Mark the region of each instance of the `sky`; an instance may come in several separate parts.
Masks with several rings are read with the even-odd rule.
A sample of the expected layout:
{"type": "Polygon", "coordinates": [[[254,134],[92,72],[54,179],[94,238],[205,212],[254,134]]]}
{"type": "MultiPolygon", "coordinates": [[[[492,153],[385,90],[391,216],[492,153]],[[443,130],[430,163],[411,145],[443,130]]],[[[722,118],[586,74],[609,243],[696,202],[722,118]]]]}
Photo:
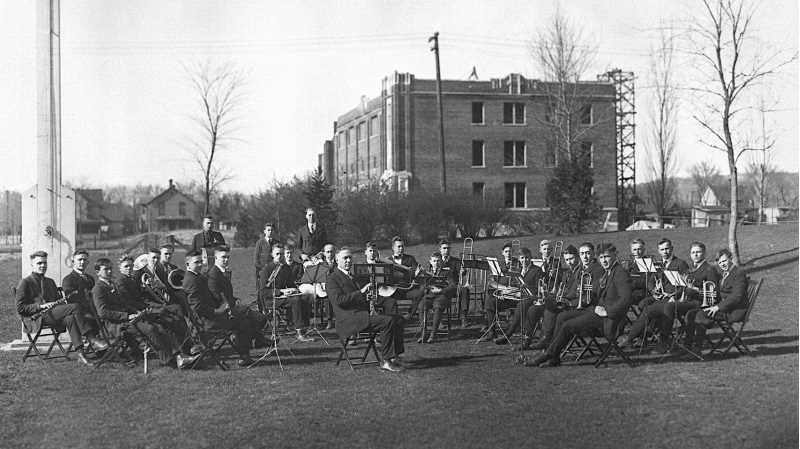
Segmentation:
{"type": "MultiPolygon", "coordinates": [[[[681,24],[703,11],[699,0],[667,2],[653,0],[509,1],[326,1],[68,0],[61,4],[62,73],[62,165],[64,182],[90,187],[117,184],[166,184],[169,177],[178,180],[200,179],[186,143],[194,133],[190,116],[199,110],[184,67],[205,60],[236,65],[248,74],[237,137],[241,140],[220,155],[222,164],[234,175],[222,188],[254,194],[273,182],[314,169],[325,140],[331,138],[336,117],[357,106],[362,95],[378,96],[382,78],[396,71],[413,73],[417,78],[434,78],[435,69],[427,38],[435,31],[440,32],[441,68],[444,79],[466,79],[475,65],[480,79],[501,78],[513,72],[540,79],[530,51],[531,40],[550,20],[557,6],[582,32],[587,42],[597,47],[597,55],[585,78],[616,68],[636,73],[637,137],[637,182],[648,178],[644,165],[653,85],[648,70],[659,27],[666,22],[681,24]]],[[[0,189],[24,190],[34,183],[36,143],[35,1],[0,0],[0,91],[3,137],[0,141],[0,189]]],[[[772,111],[765,118],[774,140],[773,162],[782,169],[796,171],[798,166],[798,73],[796,60],[757,89],[772,111]]],[[[752,27],[759,47],[796,53],[798,45],[798,4],[792,0],[762,2],[752,27]]],[[[728,173],[723,153],[705,148],[699,140],[707,137],[692,119],[699,107],[685,90],[680,100],[678,138],[678,174],[686,174],[693,164],[707,159],[728,173]]],[[[678,53],[676,76],[692,78],[692,66],[684,51],[678,53]]]]}

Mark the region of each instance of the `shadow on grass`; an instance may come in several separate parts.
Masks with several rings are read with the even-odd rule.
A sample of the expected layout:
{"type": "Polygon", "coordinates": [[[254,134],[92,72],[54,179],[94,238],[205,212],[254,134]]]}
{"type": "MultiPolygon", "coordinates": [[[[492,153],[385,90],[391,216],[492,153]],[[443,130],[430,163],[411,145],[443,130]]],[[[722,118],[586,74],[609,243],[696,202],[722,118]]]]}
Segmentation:
{"type": "Polygon", "coordinates": [[[773,256],[790,253],[798,250],[800,247],[796,247],[789,249],[756,257],[752,258],[741,265],[746,266],[753,264],[753,263],[773,256]]]}
{"type": "Polygon", "coordinates": [[[789,264],[798,262],[798,257],[791,257],[783,259],[767,264],[754,267],[745,267],[744,271],[748,274],[751,274],[769,270],[770,269],[789,264]]]}
{"type": "Polygon", "coordinates": [[[414,360],[410,360],[405,362],[408,368],[416,370],[437,368],[441,367],[462,365],[460,364],[476,362],[493,357],[504,356],[507,354],[495,353],[497,354],[473,355],[458,355],[443,357],[422,358],[414,360]]]}

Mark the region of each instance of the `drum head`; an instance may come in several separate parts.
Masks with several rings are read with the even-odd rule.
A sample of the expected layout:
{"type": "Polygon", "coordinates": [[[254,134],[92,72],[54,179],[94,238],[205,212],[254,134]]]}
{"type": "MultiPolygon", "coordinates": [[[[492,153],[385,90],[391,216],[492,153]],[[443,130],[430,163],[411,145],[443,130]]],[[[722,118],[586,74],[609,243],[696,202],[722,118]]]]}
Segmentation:
{"type": "Polygon", "coordinates": [[[392,286],[382,286],[378,288],[378,295],[384,297],[389,297],[393,295],[397,289],[396,287],[392,286]]]}

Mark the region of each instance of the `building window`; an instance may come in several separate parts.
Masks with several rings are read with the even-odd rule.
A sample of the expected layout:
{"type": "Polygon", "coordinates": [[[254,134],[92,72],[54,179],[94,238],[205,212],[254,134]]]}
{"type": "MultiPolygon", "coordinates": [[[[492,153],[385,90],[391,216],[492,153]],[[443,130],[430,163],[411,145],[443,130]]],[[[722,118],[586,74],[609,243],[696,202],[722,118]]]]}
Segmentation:
{"type": "Polygon", "coordinates": [[[525,183],[505,183],[505,208],[526,208],[526,187],[525,183]]]}
{"type": "Polygon", "coordinates": [[[484,142],[480,140],[472,140],[472,167],[485,167],[484,150],[484,142]]]}
{"type": "Polygon", "coordinates": [[[370,123],[369,136],[372,137],[380,134],[379,131],[378,117],[376,116],[375,116],[370,119],[370,123]]]}
{"type": "Polygon", "coordinates": [[[554,116],[553,112],[553,108],[552,104],[546,104],[545,107],[545,122],[549,123],[553,123],[553,116],[554,116]]]}
{"type": "Polygon", "coordinates": [[[365,122],[361,122],[358,126],[358,141],[361,141],[366,139],[367,137],[367,133],[366,129],[367,127],[367,123],[365,122]]]}
{"type": "Polygon", "coordinates": [[[484,104],[481,102],[472,102],[472,124],[484,124],[484,104]]]}
{"type": "Polygon", "coordinates": [[[526,167],[525,141],[504,141],[504,154],[503,167],[526,167]]]}
{"type": "Polygon", "coordinates": [[[581,157],[588,157],[589,166],[593,168],[593,142],[581,142],[581,157]]]}
{"type": "Polygon", "coordinates": [[[158,202],[158,214],[159,216],[163,216],[166,215],[165,210],[165,204],[164,202],[160,202],[159,204],[158,202]]]}
{"type": "Polygon", "coordinates": [[[592,105],[590,104],[583,107],[580,112],[580,123],[586,125],[590,125],[593,123],[592,110],[592,105]]]}
{"type": "Polygon", "coordinates": [[[346,133],[346,146],[348,146],[350,145],[353,129],[354,128],[349,128],[346,133]]]}
{"type": "Polygon", "coordinates": [[[544,163],[545,167],[555,167],[557,163],[557,153],[556,148],[554,144],[547,144],[545,151],[544,159],[544,163]]]}
{"type": "Polygon", "coordinates": [[[472,193],[474,198],[482,200],[485,199],[484,193],[485,191],[485,183],[481,182],[477,182],[472,184],[472,193]]]}
{"type": "Polygon", "coordinates": [[[503,124],[525,124],[525,103],[504,103],[503,114],[503,124]]]}
{"type": "Polygon", "coordinates": [[[186,216],[186,203],[184,202],[180,202],[179,205],[179,215],[182,216],[186,216]]]}

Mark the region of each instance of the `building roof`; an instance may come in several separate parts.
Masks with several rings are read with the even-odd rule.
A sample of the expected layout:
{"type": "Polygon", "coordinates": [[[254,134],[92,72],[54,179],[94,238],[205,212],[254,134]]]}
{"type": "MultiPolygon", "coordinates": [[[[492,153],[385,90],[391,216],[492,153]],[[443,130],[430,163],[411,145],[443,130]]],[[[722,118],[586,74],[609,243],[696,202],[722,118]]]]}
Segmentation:
{"type": "Polygon", "coordinates": [[[103,203],[103,189],[75,189],[75,192],[83,197],[89,203],[93,203],[99,205],[103,203]]]}
{"type": "Polygon", "coordinates": [[[120,203],[110,203],[105,205],[104,206],[102,215],[105,220],[109,222],[120,222],[132,220],[134,219],[134,208],[128,204],[120,203]]]}
{"type": "Polygon", "coordinates": [[[165,200],[176,194],[182,195],[194,204],[195,200],[188,195],[185,194],[179,190],[177,188],[170,178],[168,188],[144,204],[148,206],[158,201],[165,200]]]}

